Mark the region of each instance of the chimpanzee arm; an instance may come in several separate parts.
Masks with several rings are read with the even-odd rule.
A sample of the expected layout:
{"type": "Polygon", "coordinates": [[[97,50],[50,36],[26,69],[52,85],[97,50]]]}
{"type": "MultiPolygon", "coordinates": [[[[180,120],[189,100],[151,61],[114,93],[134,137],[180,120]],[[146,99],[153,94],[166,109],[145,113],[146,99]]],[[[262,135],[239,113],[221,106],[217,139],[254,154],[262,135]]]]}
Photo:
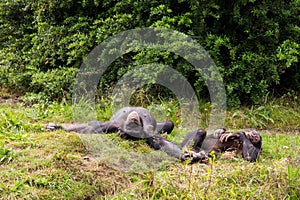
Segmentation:
{"type": "Polygon", "coordinates": [[[91,121],[88,125],[94,129],[95,131],[96,129],[96,133],[116,133],[120,130],[119,129],[118,125],[115,125],[117,124],[109,121],[105,122],[95,121],[91,121]]]}
{"type": "Polygon", "coordinates": [[[159,134],[166,132],[168,134],[170,134],[172,131],[174,127],[174,123],[173,122],[168,120],[169,121],[161,122],[157,123],[156,130],[159,134]]]}
{"type": "Polygon", "coordinates": [[[111,133],[118,132],[119,128],[117,126],[110,122],[105,122],[93,121],[89,122],[91,123],[85,124],[80,124],[70,125],[64,124],[58,125],[54,123],[50,123],[46,126],[46,130],[48,131],[57,130],[61,129],[69,132],[73,131],[79,133],[111,133]]]}
{"type": "Polygon", "coordinates": [[[223,143],[225,143],[231,140],[238,139],[242,136],[240,135],[244,135],[243,134],[242,132],[235,132],[233,133],[225,133],[220,136],[220,141],[223,143]]]}

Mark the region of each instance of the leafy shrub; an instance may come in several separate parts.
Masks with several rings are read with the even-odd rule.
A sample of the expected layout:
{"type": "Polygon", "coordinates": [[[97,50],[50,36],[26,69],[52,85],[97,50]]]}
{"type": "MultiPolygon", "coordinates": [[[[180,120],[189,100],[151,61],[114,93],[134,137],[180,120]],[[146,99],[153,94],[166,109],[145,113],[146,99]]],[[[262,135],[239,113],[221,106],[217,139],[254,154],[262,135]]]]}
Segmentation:
{"type": "MultiPolygon", "coordinates": [[[[75,69],[80,67],[83,60],[93,48],[112,35],[127,30],[140,27],[164,27],[173,29],[190,35],[210,53],[222,74],[228,96],[228,105],[235,106],[251,103],[261,103],[264,95],[268,93],[276,95],[292,91],[299,91],[299,81],[300,73],[298,69],[299,55],[299,1],[260,1],[246,0],[238,2],[234,1],[189,1],[183,0],[176,2],[166,1],[162,2],[126,0],[116,1],[86,1],[64,0],[60,1],[52,0],[47,1],[41,0],[5,0],[0,2],[0,86],[25,94],[29,92],[36,99],[61,100],[62,96],[69,98],[72,91],[72,80],[71,75],[75,74],[75,69]],[[66,80],[56,76],[67,76],[66,80]],[[49,79],[49,83],[44,82],[49,79]]],[[[209,96],[206,87],[200,75],[192,71],[190,66],[177,56],[169,52],[159,52],[155,50],[141,50],[126,54],[113,63],[105,75],[99,91],[100,95],[104,94],[104,87],[112,87],[120,77],[134,66],[144,63],[157,62],[170,65],[187,77],[200,97],[209,96]]],[[[150,88],[151,93],[158,94],[163,90],[150,88]]]]}
{"type": "Polygon", "coordinates": [[[32,75],[32,80],[30,84],[31,89],[32,87],[32,92],[28,92],[25,96],[25,100],[26,99],[30,101],[38,101],[42,100],[47,101],[52,100],[61,101],[63,98],[70,99],[71,97],[74,80],[76,76],[77,69],[75,68],[69,68],[63,67],[65,68],[61,68],[50,70],[46,72],[39,72],[32,75]]]}

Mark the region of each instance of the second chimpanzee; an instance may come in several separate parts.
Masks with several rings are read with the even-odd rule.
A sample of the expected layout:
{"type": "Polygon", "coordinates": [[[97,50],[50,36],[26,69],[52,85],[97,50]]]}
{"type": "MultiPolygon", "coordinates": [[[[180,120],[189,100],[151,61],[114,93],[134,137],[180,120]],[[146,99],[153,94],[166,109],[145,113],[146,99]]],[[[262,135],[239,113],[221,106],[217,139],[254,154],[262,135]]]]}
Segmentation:
{"type": "Polygon", "coordinates": [[[243,132],[226,132],[226,129],[222,128],[217,130],[212,134],[207,136],[203,141],[199,141],[199,137],[196,135],[191,133],[187,134],[184,140],[182,145],[186,145],[187,141],[192,141],[193,143],[192,149],[196,152],[203,150],[209,153],[213,151],[217,154],[222,153],[226,151],[230,151],[234,150],[238,153],[242,154],[242,157],[246,160],[252,162],[257,161],[260,155],[262,148],[262,138],[256,130],[250,130],[243,132]]]}

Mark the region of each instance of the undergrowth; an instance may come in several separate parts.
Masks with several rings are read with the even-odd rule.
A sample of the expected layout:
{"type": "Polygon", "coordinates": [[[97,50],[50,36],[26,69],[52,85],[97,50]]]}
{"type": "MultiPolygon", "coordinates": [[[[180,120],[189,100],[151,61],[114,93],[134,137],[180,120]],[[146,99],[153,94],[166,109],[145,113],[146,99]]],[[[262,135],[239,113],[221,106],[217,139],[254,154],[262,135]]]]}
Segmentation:
{"type": "MultiPolygon", "coordinates": [[[[299,172],[300,164],[299,105],[295,103],[291,106],[291,102],[287,105],[283,100],[262,105],[227,111],[226,125],[227,129],[258,128],[263,138],[263,151],[259,162],[255,163],[246,162],[239,157],[235,157],[224,155],[213,160],[208,164],[189,164],[173,161],[162,166],[158,170],[125,172],[109,164],[110,160],[104,161],[86,147],[83,138],[73,133],[67,133],[63,131],[46,132],[44,127],[48,121],[67,122],[72,122],[73,116],[72,106],[67,103],[38,104],[27,106],[21,103],[17,104],[0,104],[0,199],[300,199],[300,186],[299,172]]],[[[175,101],[163,102],[157,105],[143,105],[154,113],[159,113],[158,120],[171,119],[176,123],[175,133],[183,131],[177,125],[180,124],[180,105],[175,101]]],[[[115,146],[126,152],[142,152],[150,155],[153,150],[142,141],[128,141],[113,135],[102,135],[102,140],[115,146]]],[[[110,100],[103,100],[96,108],[98,120],[107,120],[112,114],[110,100]]],[[[202,104],[201,109],[200,124],[205,128],[210,111],[210,104],[202,104]]],[[[167,138],[173,140],[171,133],[167,138]]]]}

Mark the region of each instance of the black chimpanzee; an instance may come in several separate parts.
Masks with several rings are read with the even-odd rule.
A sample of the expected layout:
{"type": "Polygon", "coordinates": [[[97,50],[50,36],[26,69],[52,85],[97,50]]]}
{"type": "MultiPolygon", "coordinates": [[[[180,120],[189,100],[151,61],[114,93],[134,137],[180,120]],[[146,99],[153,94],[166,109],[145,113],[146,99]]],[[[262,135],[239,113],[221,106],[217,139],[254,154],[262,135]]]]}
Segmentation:
{"type": "MultiPolygon", "coordinates": [[[[167,133],[171,133],[174,127],[173,122],[169,121],[158,123],[156,122],[155,118],[151,115],[149,111],[144,108],[140,107],[124,107],[116,112],[111,118],[108,122],[93,121],[88,124],[79,124],[69,127],[63,125],[59,126],[54,123],[49,123],[45,129],[50,130],[62,129],[66,131],[74,131],[78,133],[113,133],[117,132],[122,137],[130,139],[145,139],[150,146],[156,150],[161,150],[165,152],[169,155],[177,158],[181,160],[190,160],[193,162],[200,162],[208,159],[207,153],[203,151],[188,151],[182,152],[182,149],[180,147],[160,136],[160,133],[166,132],[167,133]]],[[[200,130],[193,131],[199,139],[196,139],[203,141],[206,135],[205,131],[200,129],[200,130]]]]}
{"type": "Polygon", "coordinates": [[[189,140],[193,140],[194,144],[192,148],[193,151],[198,152],[200,149],[206,152],[210,152],[214,151],[216,154],[225,152],[226,151],[234,151],[234,150],[238,153],[242,154],[242,157],[246,160],[252,162],[257,161],[259,157],[262,150],[262,138],[256,130],[250,130],[243,132],[226,132],[226,129],[222,128],[217,130],[212,134],[207,136],[202,143],[198,143],[199,138],[196,136],[192,136],[191,133],[188,133],[183,141],[183,145],[187,145],[184,143],[189,140]]]}
{"type": "Polygon", "coordinates": [[[231,133],[227,133],[225,129],[217,129],[213,134],[206,136],[206,131],[201,129],[193,131],[187,134],[180,146],[178,146],[159,135],[164,132],[171,133],[174,127],[173,122],[168,121],[157,123],[154,117],[145,108],[139,107],[124,107],[115,113],[108,122],[93,121],[88,124],[82,124],[69,127],[63,125],[59,126],[54,123],[49,123],[46,128],[48,130],[62,129],[68,131],[74,131],[78,133],[111,133],[118,132],[121,137],[132,139],[145,139],[150,146],[156,150],[161,150],[165,152],[169,155],[177,158],[181,160],[190,160],[192,163],[197,162],[207,162],[209,153],[213,149],[216,153],[225,151],[233,148],[241,151],[244,159],[250,161],[256,161],[261,151],[261,137],[256,131],[231,133]],[[192,146],[191,151],[182,151],[182,148],[192,146]]]}

